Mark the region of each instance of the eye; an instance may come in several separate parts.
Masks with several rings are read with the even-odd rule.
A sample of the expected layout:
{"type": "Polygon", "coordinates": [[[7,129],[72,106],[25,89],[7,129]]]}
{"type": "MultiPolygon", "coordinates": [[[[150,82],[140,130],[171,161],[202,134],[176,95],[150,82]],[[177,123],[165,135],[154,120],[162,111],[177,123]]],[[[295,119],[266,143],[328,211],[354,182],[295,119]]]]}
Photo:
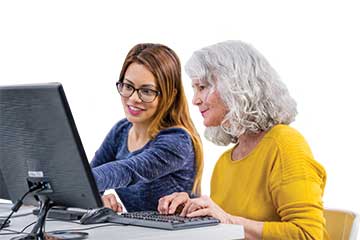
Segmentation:
{"type": "Polygon", "coordinates": [[[157,92],[153,90],[148,88],[141,88],[140,91],[142,95],[151,96],[155,95],[156,93],[157,92]]]}
{"type": "Polygon", "coordinates": [[[197,84],[193,84],[192,86],[194,93],[199,92],[201,92],[205,90],[208,90],[209,86],[209,84],[205,83],[195,83],[197,84]]]}
{"type": "Polygon", "coordinates": [[[123,88],[126,90],[132,90],[134,87],[132,85],[125,83],[123,83],[123,88]]]}
{"type": "Polygon", "coordinates": [[[199,85],[198,88],[199,91],[202,91],[208,88],[208,85],[204,85],[206,84],[202,85],[199,85]]]}

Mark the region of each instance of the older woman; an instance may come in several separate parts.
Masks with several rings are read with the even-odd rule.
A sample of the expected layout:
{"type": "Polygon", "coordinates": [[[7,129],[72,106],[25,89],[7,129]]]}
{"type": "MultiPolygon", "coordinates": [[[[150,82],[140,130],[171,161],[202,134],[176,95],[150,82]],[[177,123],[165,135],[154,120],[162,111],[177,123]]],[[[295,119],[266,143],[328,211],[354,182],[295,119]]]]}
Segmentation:
{"type": "Polygon", "coordinates": [[[289,125],[297,114],[295,102],[275,71],[261,54],[248,44],[238,41],[227,41],[207,47],[195,52],[186,65],[186,72],[191,77],[194,90],[193,104],[199,107],[206,127],[205,137],[218,145],[228,145],[233,141],[236,145],[221,155],[214,169],[211,182],[211,198],[204,196],[198,198],[190,199],[187,193],[179,192],[164,197],[159,200],[158,211],[164,214],[173,214],[179,205],[183,205],[181,215],[191,217],[209,215],[220,219],[222,223],[240,224],[244,226],[246,239],[327,239],[322,200],[326,179],[326,173],[323,167],[315,161],[307,142],[301,134],[289,125]]]}

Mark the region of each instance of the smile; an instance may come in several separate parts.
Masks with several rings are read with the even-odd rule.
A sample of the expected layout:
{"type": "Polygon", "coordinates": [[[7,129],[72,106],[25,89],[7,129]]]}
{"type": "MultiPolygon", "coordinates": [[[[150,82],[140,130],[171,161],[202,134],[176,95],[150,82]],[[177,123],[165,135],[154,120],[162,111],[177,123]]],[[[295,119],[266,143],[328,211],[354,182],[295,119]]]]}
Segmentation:
{"type": "Polygon", "coordinates": [[[132,106],[128,105],[128,111],[130,114],[135,116],[140,114],[142,112],[146,110],[132,106]]]}
{"type": "Polygon", "coordinates": [[[204,114],[209,110],[207,109],[205,110],[200,110],[200,112],[202,115],[202,116],[206,115],[204,114]]]}

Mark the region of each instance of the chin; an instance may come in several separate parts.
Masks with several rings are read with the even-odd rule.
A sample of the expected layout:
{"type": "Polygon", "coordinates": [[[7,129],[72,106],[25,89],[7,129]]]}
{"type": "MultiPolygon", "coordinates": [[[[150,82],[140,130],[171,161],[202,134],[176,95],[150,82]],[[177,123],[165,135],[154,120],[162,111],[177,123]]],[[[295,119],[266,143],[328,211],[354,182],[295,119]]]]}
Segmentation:
{"type": "Polygon", "coordinates": [[[203,125],[206,127],[214,127],[219,125],[215,125],[210,122],[210,124],[208,121],[204,120],[203,125]]]}
{"type": "Polygon", "coordinates": [[[142,118],[131,116],[133,115],[127,114],[125,115],[127,116],[125,116],[128,121],[132,123],[136,123],[144,121],[141,119],[142,118]]]}
{"type": "Polygon", "coordinates": [[[130,114],[125,116],[128,121],[134,124],[148,124],[151,120],[152,119],[147,116],[134,116],[130,114]]]}
{"type": "Polygon", "coordinates": [[[206,127],[217,127],[221,125],[221,121],[214,121],[214,118],[213,120],[209,119],[207,119],[205,118],[203,122],[203,125],[206,127]]]}

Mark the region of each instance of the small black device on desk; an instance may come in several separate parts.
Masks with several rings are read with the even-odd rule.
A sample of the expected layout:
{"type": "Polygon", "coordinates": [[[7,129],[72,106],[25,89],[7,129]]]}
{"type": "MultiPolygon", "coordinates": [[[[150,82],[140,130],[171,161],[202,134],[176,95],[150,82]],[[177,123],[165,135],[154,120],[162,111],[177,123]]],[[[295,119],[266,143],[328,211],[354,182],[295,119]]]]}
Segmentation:
{"type": "Polygon", "coordinates": [[[109,217],[113,216],[117,216],[118,214],[111,209],[110,208],[102,207],[104,208],[99,208],[90,210],[86,213],[84,214],[80,220],[80,223],[85,224],[90,224],[103,223],[108,222],[109,217]]]}

